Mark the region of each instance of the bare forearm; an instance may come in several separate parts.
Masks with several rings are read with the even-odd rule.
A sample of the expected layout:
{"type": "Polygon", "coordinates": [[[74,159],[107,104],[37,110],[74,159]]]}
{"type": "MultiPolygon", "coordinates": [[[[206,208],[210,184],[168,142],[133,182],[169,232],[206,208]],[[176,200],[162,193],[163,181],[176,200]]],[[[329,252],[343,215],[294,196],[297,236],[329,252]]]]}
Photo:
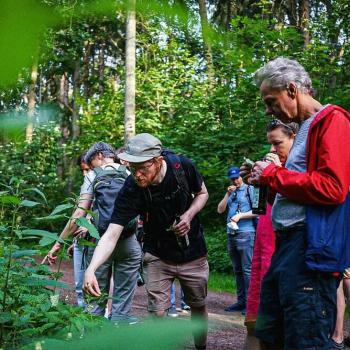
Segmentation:
{"type": "Polygon", "coordinates": [[[220,202],[218,205],[217,210],[218,213],[220,214],[224,213],[227,207],[228,197],[229,199],[229,195],[227,192],[224,197],[220,202]]]}
{"type": "Polygon", "coordinates": [[[75,222],[79,217],[83,217],[85,214],[85,212],[79,208],[73,213],[73,215],[72,216],[67,223],[59,236],[63,240],[70,236],[77,228],[78,227],[75,222]]]}
{"type": "Polygon", "coordinates": [[[190,216],[192,218],[198,213],[202,210],[206,203],[209,197],[205,184],[203,182],[202,187],[201,192],[200,192],[196,194],[190,207],[187,211],[187,212],[190,216]]]}
{"type": "Polygon", "coordinates": [[[248,212],[240,213],[241,217],[241,219],[250,219],[258,217],[258,215],[252,213],[252,211],[250,211],[248,212]]]}
{"type": "Polygon", "coordinates": [[[84,194],[80,196],[78,206],[67,223],[60,235],[60,238],[64,239],[68,237],[70,235],[77,229],[77,225],[75,223],[76,219],[86,216],[86,211],[90,208],[92,201],[92,195],[88,194],[84,194]]]}
{"type": "Polygon", "coordinates": [[[124,227],[117,224],[110,224],[107,230],[100,240],[94,252],[92,260],[88,268],[89,271],[95,272],[99,266],[100,266],[107,260],[114,250],[117,243],[124,227]]]}

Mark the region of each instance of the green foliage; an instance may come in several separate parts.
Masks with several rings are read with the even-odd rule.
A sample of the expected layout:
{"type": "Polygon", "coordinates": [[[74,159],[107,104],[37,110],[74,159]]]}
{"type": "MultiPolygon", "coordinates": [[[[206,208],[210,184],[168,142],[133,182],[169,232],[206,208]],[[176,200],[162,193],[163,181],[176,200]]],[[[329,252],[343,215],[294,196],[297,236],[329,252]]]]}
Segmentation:
{"type": "MultiPolygon", "coordinates": [[[[304,30],[289,11],[287,3],[279,10],[270,2],[263,0],[248,6],[235,6],[235,15],[229,18],[225,1],[209,1],[214,24],[202,30],[196,1],[181,1],[139,0],[137,4],[136,132],[149,132],[159,137],[165,146],[191,158],[202,173],[210,195],[208,204],[201,213],[206,232],[211,270],[231,273],[231,265],[226,249],[225,219],[216,214],[216,206],[225,193],[228,182],[225,176],[227,168],[232,165],[239,165],[243,158],[259,159],[266,151],[264,105],[252,80],[254,72],[267,61],[280,55],[298,59],[311,75],[318,99],[323,103],[335,103],[350,109],[349,65],[350,53],[348,0],[336,0],[310,3],[309,44],[304,41],[304,30]],[[207,55],[204,39],[211,45],[215,85],[209,82],[207,55]]],[[[0,110],[5,113],[0,114],[0,173],[4,191],[0,193],[0,215],[5,224],[1,224],[0,232],[5,238],[0,248],[3,270],[10,260],[15,276],[10,271],[8,282],[17,284],[16,275],[21,275],[34,291],[33,301],[40,297],[48,275],[58,280],[59,274],[52,276],[31,262],[35,249],[19,249],[23,242],[38,240],[41,247],[52,244],[61,225],[68,219],[67,212],[76,207],[76,197],[63,202],[70,192],[77,190],[81,182],[74,170],[76,156],[94,142],[102,140],[117,147],[123,144],[125,72],[124,67],[126,1],[104,0],[6,0],[1,3],[1,12],[5,20],[1,22],[0,56],[2,60],[0,75],[3,87],[0,93],[0,110]],[[39,76],[34,91],[36,102],[34,117],[34,134],[31,142],[24,141],[31,81],[31,67],[37,60],[39,76]],[[13,194],[14,176],[28,189],[18,194],[13,194]],[[47,206],[56,207],[48,216],[47,206]],[[43,104],[49,112],[43,113],[43,104]],[[27,260],[29,270],[24,272],[27,260]],[[13,212],[17,213],[12,223],[13,212]]],[[[67,330],[52,309],[45,326],[35,318],[38,332],[12,325],[12,312],[3,314],[0,324],[14,326],[13,340],[17,343],[19,331],[33,335],[55,334],[57,323],[67,330]]],[[[80,219],[79,224],[86,227],[87,223],[80,219]]],[[[7,276],[2,272],[0,283],[7,276]]],[[[35,301],[35,307],[40,308],[39,301],[35,301]]]]}
{"type": "MultiPolygon", "coordinates": [[[[161,320],[151,319],[144,322],[132,326],[126,325],[112,325],[104,324],[99,327],[95,327],[94,332],[85,332],[84,337],[79,337],[75,334],[70,334],[69,340],[45,339],[40,342],[40,349],[70,350],[68,349],[80,350],[92,348],[98,350],[112,349],[157,350],[173,350],[177,349],[192,337],[192,332],[202,330],[202,324],[198,322],[194,323],[187,320],[170,320],[163,319],[161,320]]],[[[30,347],[26,347],[23,349],[30,349],[30,347]]]]}
{"type": "Polygon", "coordinates": [[[36,57],[38,53],[37,48],[47,26],[56,24],[56,19],[55,14],[47,7],[35,0],[3,0],[1,3],[1,9],[2,19],[0,22],[0,29],[2,33],[0,40],[0,56],[2,59],[2,63],[0,67],[0,78],[1,84],[9,84],[15,82],[19,72],[22,68],[31,66],[33,57],[33,52],[36,57]]]}
{"type": "Polygon", "coordinates": [[[219,273],[211,270],[210,273],[209,277],[208,288],[209,290],[221,293],[222,292],[232,293],[234,294],[236,293],[236,289],[235,280],[233,273],[219,273]]]}
{"type": "Polygon", "coordinates": [[[212,271],[223,273],[232,273],[232,266],[227,249],[227,237],[226,228],[222,224],[222,229],[218,231],[219,230],[214,230],[209,232],[205,236],[208,248],[208,259],[211,272],[212,271]]]}
{"type": "MultiPolygon", "coordinates": [[[[47,125],[42,125],[36,128],[34,133],[32,142],[28,143],[24,141],[9,142],[0,146],[0,173],[3,183],[8,182],[13,175],[21,179],[28,187],[29,192],[30,187],[34,187],[34,198],[38,198],[42,197],[42,192],[48,193],[47,202],[54,204],[63,199],[66,193],[62,193],[62,189],[65,185],[60,173],[63,169],[62,161],[66,155],[65,147],[59,146],[60,134],[59,130],[54,122],[47,125]]],[[[31,205],[35,206],[34,203],[24,202],[27,206],[31,205]]]]}
{"type": "Polygon", "coordinates": [[[60,270],[51,273],[48,266],[37,264],[35,257],[39,254],[39,249],[25,249],[21,248],[24,239],[31,238],[31,244],[35,246],[35,237],[41,237],[38,248],[47,244],[43,240],[48,239],[51,243],[57,240],[63,242],[55,233],[43,230],[29,229],[21,225],[21,217],[24,213],[29,220],[30,214],[26,211],[33,210],[38,205],[46,206],[46,198],[42,191],[35,188],[25,189],[23,181],[12,178],[9,184],[2,186],[5,190],[0,193],[1,215],[0,268],[0,283],[1,287],[0,298],[0,342],[3,348],[17,348],[18,345],[27,343],[36,338],[61,333],[65,334],[75,331],[79,333],[83,330],[77,326],[74,318],[78,318],[81,322],[92,319],[78,309],[58,301],[56,295],[56,288],[70,288],[65,284],[57,280],[61,277],[60,270]],[[41,202],[32,201],[33,194],[39,195],[41,202]]]}

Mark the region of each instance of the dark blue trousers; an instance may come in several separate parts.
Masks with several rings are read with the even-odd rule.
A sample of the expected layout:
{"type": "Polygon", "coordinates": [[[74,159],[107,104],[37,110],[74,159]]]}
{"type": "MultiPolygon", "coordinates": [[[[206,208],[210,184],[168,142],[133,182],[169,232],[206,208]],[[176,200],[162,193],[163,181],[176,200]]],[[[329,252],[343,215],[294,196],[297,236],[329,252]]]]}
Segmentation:
{"type": "Polygon", "coordinates": [[[276,251],[273,256],[270,268],[262,281],[261,299],[255,333],[258,338],[268,343],[279,345],[286,350],[307,350],[326,349],[329,339],[333,332],[336,319],[336,294],[339,281],[332,274],[307,270],[305,263],[306,233],[305,228],[301,227],[285,232],[277,232],[276,251]]]}

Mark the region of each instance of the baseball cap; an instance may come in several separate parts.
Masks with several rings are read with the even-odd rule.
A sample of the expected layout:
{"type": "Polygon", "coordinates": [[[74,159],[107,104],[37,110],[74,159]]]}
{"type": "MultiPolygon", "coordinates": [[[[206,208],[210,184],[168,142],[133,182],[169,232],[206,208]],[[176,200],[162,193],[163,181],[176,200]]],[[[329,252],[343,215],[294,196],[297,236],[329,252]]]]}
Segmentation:
{"type": "Polygon", "coordinates": [[[119,159],[127,161],[133,163],[139,163],[144,162],[156,157],[160,156],[162,151],[162,145],[160,140],[152,135],[147,133],[142,133],[131,137],[127,144],[125,151],[117,155],[119,159]]]}
{"type": "Polygon", "coordinates": [[[237,167],[233,167],[229,168],[229,169],[227,174],[228,178],[232,179],[239,178],[240,176],[240,169],[237,167]]]}

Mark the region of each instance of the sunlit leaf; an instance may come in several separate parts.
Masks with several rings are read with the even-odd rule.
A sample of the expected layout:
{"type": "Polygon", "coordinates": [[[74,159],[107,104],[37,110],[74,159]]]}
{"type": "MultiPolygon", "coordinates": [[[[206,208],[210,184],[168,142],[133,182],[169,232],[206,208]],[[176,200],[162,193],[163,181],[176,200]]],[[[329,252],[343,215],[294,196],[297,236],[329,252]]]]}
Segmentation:
{"type": "Polygon", "coordinates": [[[12,257],[15,258],[19,258],[28,256],[32,256],[38,254],[39,251],[37,250],[20,250],[13,252],[12,257]]]}
{"type": "Polygon", "coordinates": [[[66,220],[67,216],[63,214],[58,214],[60,215],[51,215],[43,217],[39,217],[35,218],[35,221],[49,222],[52,221],[60,220],[64,218],[65,218],[66,220]]]}
{"type": "Polygon", "coordinates": [[[72,289],[72,287],[71,287],[65,283],[58,281],[42,278],[29,277],[27,278],[23,278],[21,281],[24,285],[29,286],[50,286],[67,289],[72,289]]]}
{"type": "Polygon", "coordinates": [[[119,325],[118,327],[107,324],[91,334],[87,333],[82,339],[72,339],[69,341],[63,341],[51,339],[47,339],[42,343],[43,349],[70,350],[83,350],[92,348],[95,350],[116,349],[149,350],[174,350],[182,348],[183,344],[192,338],[192,333],[195,329],[197,331],[201,329],[201,324],[184,320],[151,320],[130,326],[125,326],[119,325]]]}
{"type": "Polygon", "coordinates": [[[81,217],[77,219],[76,220],[76,224],[80,226],[84,227],[88,230],[90,234],[93,238],[100,239],[100,236],[95,226],[88,221],[85,217],[81,217]]]}
{"type": "Polygon", "coordinates": [[[7,195],[3,195],[5,196],[0,196],[0,203],[3,204],[17,205],[21,202],[20,198],[19,198],[15,196],[7,195]]]}
{"type": "Polygon", "coordinates": [[[57,233],[53,233],[48,231],[42,230],[30,229],[20,230],[20,234],[22,237],[27,236],[33,236],[44,237],[56,240],[60,242],[60,243],[64,243],[64,241],[59,237],[57,233]]]}
{"type": "Polygon", "coordinates": [[[38,45],[46,27],[54,24],[58,22],[58,14],[43,4],[43,2],[36,0],[1,0],[0,5],[1,20],[0,23],[0,32],[2,33],[0,37],[0,58],[2,63],[0,67],[0,78],[1,84],[7,84],[12,83],[16,80],[21,69],[25,67],[30,67],[33,61],[33,56],[36,56],[38,52],[38,45]]]}
{"type": "Polygon", "coordinates": [[[53,244],[55,241],[56,243],[56,239],[54,238],[48,237],[44,237],[39,241],[39,245],[41,246],[45,246],[53,244]]]}
{"type": "Polygon", "coordinates": [[[33,206],[41,205],[41,203],[28,200],[23,200],[20,204],[20,206],[25,207],[35,207],[33,206]]]}
{"type": "Polygon", "coordinates": [[[67,204],[63,204],[59,205],[51,212],[49,216],[53,216],[57,214],[67,210],[68,209],[70,209],[74,207],[74,205],[69,203],[67,204]]]}
{"type": "Polygon", "coordinates": [[[37,188],[27,188],[29,189],[24,189],[23,192],[34,192],[38,194],[44,201],[47,205],[47,200],[45,194],[37,188]]]}

